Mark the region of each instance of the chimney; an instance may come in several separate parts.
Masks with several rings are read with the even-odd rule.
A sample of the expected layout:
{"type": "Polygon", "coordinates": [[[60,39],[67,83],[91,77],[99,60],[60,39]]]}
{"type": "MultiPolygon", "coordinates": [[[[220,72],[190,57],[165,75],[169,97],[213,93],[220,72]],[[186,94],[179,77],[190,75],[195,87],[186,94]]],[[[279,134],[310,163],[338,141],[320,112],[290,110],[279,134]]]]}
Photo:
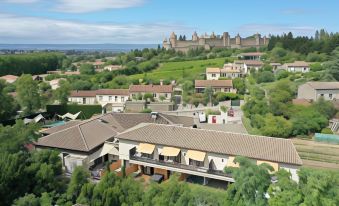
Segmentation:
{"type": "Polygon", "coordinates": [[[163,85],[163,79],[160,79],[160,85],[163,85]]]}

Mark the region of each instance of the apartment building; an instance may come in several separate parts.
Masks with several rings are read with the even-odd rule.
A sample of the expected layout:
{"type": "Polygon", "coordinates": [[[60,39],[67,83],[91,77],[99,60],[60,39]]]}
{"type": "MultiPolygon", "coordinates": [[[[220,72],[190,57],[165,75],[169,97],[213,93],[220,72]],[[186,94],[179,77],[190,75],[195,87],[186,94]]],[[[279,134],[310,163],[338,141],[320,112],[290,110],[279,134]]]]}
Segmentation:
{"type": "Polygon", "coordinates": [[[165,179],[175,172],[180,173],[185,176],[193,175],[203,177],[206,184],[208,178],[231,182],[235,182],[231,174],[224,173],[224,167],[240,167],[233,159],[237,156],[243,156],[248,158],[259,165],[265,163],[271,165],[275,172],[281,169],[285,169],[290,172],[293,180],[298,181],[297,169],[303,164],[291,140],[242,134],[182,127],[173,125],[162,125],[150,123],[148,124],[141,124],[124,132],[117,135],[119,142],[119,157],[126,166],[134,165],[138,165],[139,170],[144,174],[149,175],[158,174],[163,175],[165,179]]]}

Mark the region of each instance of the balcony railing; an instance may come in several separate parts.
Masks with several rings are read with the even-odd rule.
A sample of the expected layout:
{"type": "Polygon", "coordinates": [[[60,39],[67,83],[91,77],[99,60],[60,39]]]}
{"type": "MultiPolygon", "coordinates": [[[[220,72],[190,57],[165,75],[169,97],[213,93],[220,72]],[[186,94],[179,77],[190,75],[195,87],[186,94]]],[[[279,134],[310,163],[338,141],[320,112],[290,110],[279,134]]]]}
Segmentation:
{"type": "Polygon", "coordinates": [[[154,164],[165,166],[173,167],[181,169],[189,170],[194,171],[206,173],[216,175],[232,178],[231,174],[224,173],[223,171],[210,169],[210,168],[194,166],[195,165],[187,165],[179,163],[180,162],[161,160],[157,160],[144,157],[134,156],[136,155],[131,155],[130,158],[131,160],[135,160],[144,162],[154,164]]]}

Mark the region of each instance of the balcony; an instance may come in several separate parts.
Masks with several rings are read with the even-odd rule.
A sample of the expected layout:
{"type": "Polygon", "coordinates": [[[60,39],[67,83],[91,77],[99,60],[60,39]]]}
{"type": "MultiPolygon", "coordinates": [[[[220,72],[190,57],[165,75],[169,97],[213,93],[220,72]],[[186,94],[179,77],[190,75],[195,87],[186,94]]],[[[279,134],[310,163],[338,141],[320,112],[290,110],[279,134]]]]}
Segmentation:
{"type": "Polygon", "coordinates": [[[157,160],[149,158],[137,156],[138,155],[131,155],[129,159],[139,161],[152,164],[154,164],[168,167],[172,167],[185,170],[189,170],[191,171],[205,173],[213,175],[216,175],[229,178],[232,178],[231,174],[227,174],[222,171],[210,169],[205,167],[200,167],[192,165],[187,165],[179,163],[180,162],[161,160],[157,160]]]}

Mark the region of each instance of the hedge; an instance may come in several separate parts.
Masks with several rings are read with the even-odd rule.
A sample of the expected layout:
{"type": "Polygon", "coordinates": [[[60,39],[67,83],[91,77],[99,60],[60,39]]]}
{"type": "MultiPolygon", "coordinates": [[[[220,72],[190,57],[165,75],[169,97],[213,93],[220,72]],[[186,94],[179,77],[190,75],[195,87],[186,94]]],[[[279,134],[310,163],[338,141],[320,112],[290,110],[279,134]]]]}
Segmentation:
{"type": "Polygon", "coordinates": [[[87,119],[91,118],[94,114],[100,114],[102,113],[102,109],[101,105],[46,105],[47,113],[48,113],[53,116],[56,114],[61,115],[68,113],[74,114],[80,111],[81,111],[81,113],[78,118],[83,119],[87,119]]]}

